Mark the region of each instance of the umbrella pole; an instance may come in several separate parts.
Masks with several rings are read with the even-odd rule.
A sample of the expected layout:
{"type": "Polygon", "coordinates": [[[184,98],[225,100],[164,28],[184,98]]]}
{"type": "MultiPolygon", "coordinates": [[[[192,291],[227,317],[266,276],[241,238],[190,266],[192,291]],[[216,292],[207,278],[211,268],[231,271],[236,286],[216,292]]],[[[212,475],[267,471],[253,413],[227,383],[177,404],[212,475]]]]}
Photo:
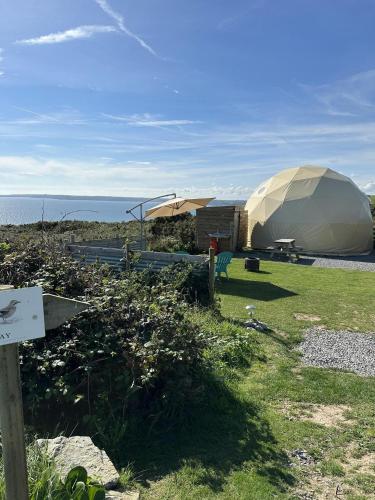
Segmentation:
{"type": "Polygon", "coordinates": [[[140,222],[140,240],[141,250],[145,250],[144,245],[144,222],[143,205],[150,202],[151,201],[169,196],[176,198],[176,194],[174,193],[168,193],[170,194],[161,195],[144,201],[136,205],[130,209],[126,210],[126,214],[131,214],[136,220],[140,222]],[[138,218],[133,212],[133,210],[137,209],[139,207],[140,209],[140,216],[139,220],[138,218]]]}
{"type": "Polygon", "coordinates": [[[143,208],[143,204],[141,204],[140,207],[140,236],[141,246],[141,250],[145,250],[144,239],[144,225],[143,208]]]}

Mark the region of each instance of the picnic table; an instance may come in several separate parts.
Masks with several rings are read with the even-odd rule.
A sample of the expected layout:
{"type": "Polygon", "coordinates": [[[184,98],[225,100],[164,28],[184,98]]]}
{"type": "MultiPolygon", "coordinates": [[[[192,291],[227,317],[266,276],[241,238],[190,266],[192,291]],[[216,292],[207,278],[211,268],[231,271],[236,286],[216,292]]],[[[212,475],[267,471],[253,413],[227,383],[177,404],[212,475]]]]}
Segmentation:
{"type": "Polygon", "coordinates": [[[296,246],[295,243],[295,239],[291,238],[282,238],[274,241],[274,246],[266,248],[271,252],[271,259],[273,259],[275,255],[283,255],[287,257],[289,261],[299,261],[299,254],[302,250],[302,247],[296,246]]]}

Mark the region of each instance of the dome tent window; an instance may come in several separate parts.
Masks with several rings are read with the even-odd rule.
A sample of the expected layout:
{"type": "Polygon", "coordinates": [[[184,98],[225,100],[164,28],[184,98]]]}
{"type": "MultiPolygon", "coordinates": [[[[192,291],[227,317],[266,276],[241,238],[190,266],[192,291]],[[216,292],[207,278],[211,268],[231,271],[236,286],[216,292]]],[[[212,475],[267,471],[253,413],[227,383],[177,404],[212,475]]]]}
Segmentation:
{"type": "Polygon", "coordinates": [[[350,255],[368,253],[372,250],[373,243],[372,226],[372,218],[367,197],[349,178],[328,168],[311,166],[304,166],[281,171],[261,185],[248,200],[245,209],[248,213],[248,245],[256,249],[265,249],[273,244],[275,240],[282,238],[294,238],[298,246],[302,247],[306,252],[319,254],[350,255]]]}

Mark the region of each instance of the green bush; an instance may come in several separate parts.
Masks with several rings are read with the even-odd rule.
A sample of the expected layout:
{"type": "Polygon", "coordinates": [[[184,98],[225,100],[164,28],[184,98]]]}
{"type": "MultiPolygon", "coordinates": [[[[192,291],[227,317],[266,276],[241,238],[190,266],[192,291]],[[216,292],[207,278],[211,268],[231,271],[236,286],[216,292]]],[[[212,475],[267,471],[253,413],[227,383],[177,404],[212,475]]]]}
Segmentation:
{"type": "Polygon", "coordinates": [[[195,243],[196,221],[195,217],[188,213],[171,217],[159,217],[153,221],[151,223],[149,227],[150,241],[150,250],[172,252],[179,250],[184,250],[190,253],[195,253],[197,249],[195,243]]]}
{"type": "Polygon", "coordinates": [[[144,272],[141,278],[143,282],[151,285],[156,281],[167,286],[168,284],[174,289],[189,303],[198,303],[204,306],[208,306],[210,298],[209,295],[208,272],[208,266],[204,264],[181,262],[164,268],[159,272],[154,272],[149,270],[144,272]]]}
{"type": "Polygon", "coordinates": [[[28,418],[34,423],[57,425],[56,417],[66,424],[90,426],[105,435],[105,425],[113,414],[114,423],[122,416],[122,425],[118,432],[124,432],[129,415],[172,414],[178,412],[178,406],[197,396],[201,389],[200,372],[204,365],[205,337],[200,330],[185,318],[184,284],[189,276],[176,270],[169,275],[165,270],[158,278],[144,273],[124,273],[119,280],[113,275],[108,267],[96,265],[85,267],[60,253],[29,246],[23,250],[8,255],[0,266],[0,278],[2,282],[19,286],[41,285],[46,292],[88,300],[91,305],[90,309],[56,330],[47,333],[45,338],[22,344],[20,348],[24,398],[28,418]]]}
{"type": "Polygon", "coordinates": [[[179,238],[174,236],[163,236],[157,239],[152,239],[150,243],[150,250],[158,252],[167,252],[172,253],[176,252],[180,250],[186,250],[185,246],[179,238]]]}

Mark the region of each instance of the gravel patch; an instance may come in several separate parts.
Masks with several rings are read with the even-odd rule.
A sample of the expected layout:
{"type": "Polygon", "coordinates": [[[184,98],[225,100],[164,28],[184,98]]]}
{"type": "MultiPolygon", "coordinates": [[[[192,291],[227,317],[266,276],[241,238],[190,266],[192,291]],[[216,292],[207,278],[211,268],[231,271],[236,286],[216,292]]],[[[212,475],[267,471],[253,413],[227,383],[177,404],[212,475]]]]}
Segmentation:
{"type": "Polygon", "coordinates": [[[305,365],[326,368],[335,368],[353,372],[359,375],[366,376],[375,376],[375,333],[364,333],[344,331],[337,331],[312,328],[306,331],[305,337],[298,349],[303,352],[302,361],[305,365]]]}
{"type": "MultiPolygon", "coordinates": [[[[347,257],[343,256],[339,257],[331,256],[324,256],[302,255],[296,264],[301,265],[328,268],[334,268],[354,270],[375,272],[375,251],[373,251],[370,255],[349,256],[347,257]]],[[[255,256],[263,260],[271,260],[270,253],[267,253],[259,251],[253,251],[251,256],[255,256]]],[[[287,258],[279,258],[277,259],[273,259],[274,261],[287,262],[287,258]]]]}
{"type": "Polygon", "coordinates": [[[303,265],[310,265],[315,267],[348,269],[355,270],[375,272],[375,253],[373,252],[372,254],[363,256],[339,257],[323,257],[303,256],[299,263],[303,265]]]}

